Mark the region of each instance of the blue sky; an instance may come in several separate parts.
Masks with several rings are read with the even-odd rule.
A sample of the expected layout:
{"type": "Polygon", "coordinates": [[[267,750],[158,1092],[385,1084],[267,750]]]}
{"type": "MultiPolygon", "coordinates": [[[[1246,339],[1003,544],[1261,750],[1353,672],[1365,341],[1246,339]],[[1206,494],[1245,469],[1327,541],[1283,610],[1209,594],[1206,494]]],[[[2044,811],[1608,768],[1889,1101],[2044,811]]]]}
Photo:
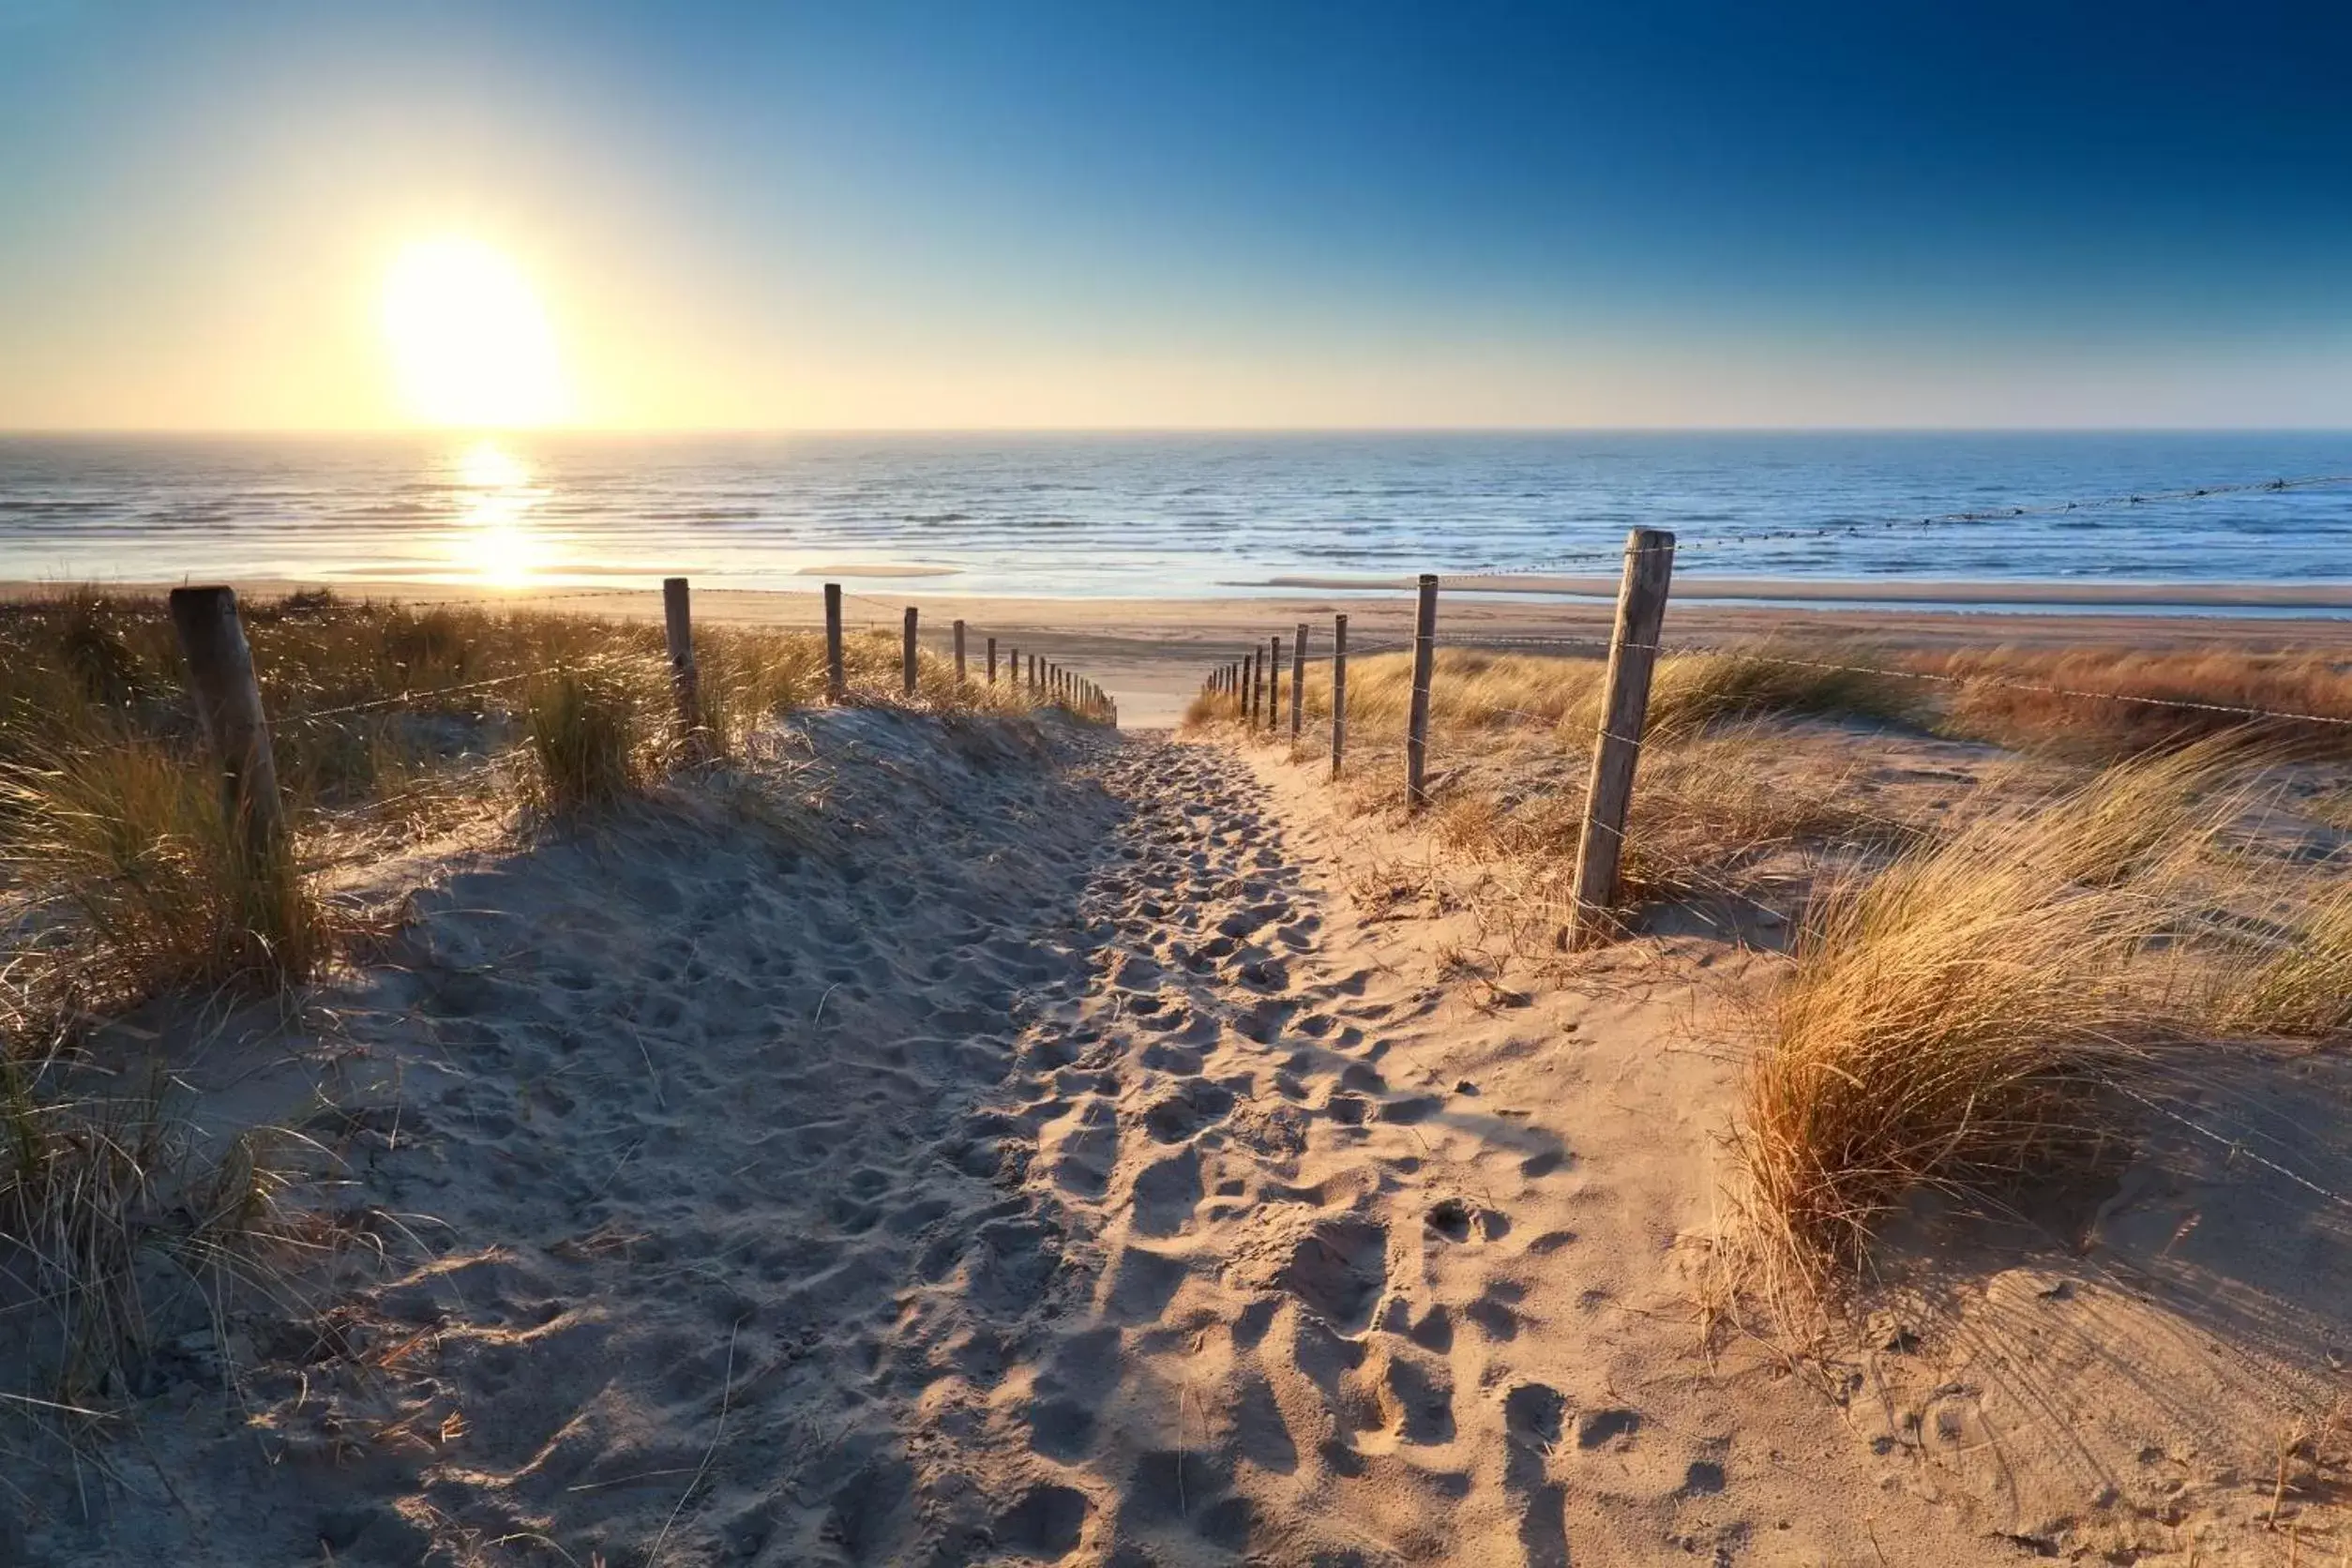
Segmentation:
{"type": "Polygon", "coordinates": [[[351,427],[395,423],[371,309],[387,260],[408,237],[464,232],[512,254],[543,294],[588,422],[642,426],[1347,425],[2352,425],[2352,11],[2332,7],[1238,5],[186,5],[0,0],[0,426],[351,427]]]}

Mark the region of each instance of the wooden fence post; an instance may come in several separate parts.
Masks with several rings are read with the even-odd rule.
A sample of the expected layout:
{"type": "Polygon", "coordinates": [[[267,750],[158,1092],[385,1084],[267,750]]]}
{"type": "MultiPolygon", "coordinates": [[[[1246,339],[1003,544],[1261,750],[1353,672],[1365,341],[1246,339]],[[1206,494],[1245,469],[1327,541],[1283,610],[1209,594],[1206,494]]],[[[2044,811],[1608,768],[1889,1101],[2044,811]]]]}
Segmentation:
{"type": "Polygon", "coordinates": [[[829,702],[839,704],[845,701],[846,683],[843,643],[841,587],[837,582],[823,585],[827,668],[827,694],[829,702]]]}
{"type": "Polygon", "coordinates": [[[1245,729],[1254,730],[1257,725],[1262,682],[1259,672],[1261,655],[1255,647],[1244,659],[1245,703],[1246,709],[1245,729]]]}
{"type": "Polygon", "coordinates": [[[1334,615],[1332,697],[1331,776],[1334,779],[1340,776],[1346,738],[1346,680],[1348,616],[1343,613],[1334,615]]]}
{"type": "Polygon", "coordinates": [[[1281,714],[1281,682],[1283,671],[1283,641],[1278,633],[1270,638],[1268,701],[1266,715],[1267,728],[1270,731],[1277,728],[1281,714]]]}
{"type": "Polygon", "coordinates": [[[962,619],[953,621],[953,644],[956,683],[959,692],[966,683],[966,625],[962,619]]]}
{"type": "Polygon", "coordinates": [[[902,650],[903,689],[906,696],[912,697],[916,691],[918,655],[917,633],[918,611],[916,607],[908,606],[904,612],[902,650]]]}
{"type": "Polygon", "coordinates": [[[1424,574],[1419,578],[1412,672],[1412,683],[1407,743],[1407,812],[1414,814],[1427,806],[1428,796],[1425,785],[1426,741],[1439,579],[1435,574],[1424,574]]]}
{"type": "Polygon", "coordinates": [[[1294,746],[1302,737],[1304,668],[1308,635],[1308,625],[1302,623],[1295,627],[1295,644],[1292,662],[1290,733],[1294,746]]]}
{"type": "Polygon", "coordinates": [[[663,589],[667,647],[683,753],[689,763],[711,760],[711,738],[703,728],[699,697],[699,671],[695,656],[691,626],[689,580],[681,577],[664,579],[663,589]]]}
{"type": "Polygon", "coordinates": [[[277,782],[268,726],[233,589],[226,586],[189,586],[171,591],[169,609],[188,670],[200,722],[222,774],[222,806],[239,853],[251,870],[267,872],[291,849],[277,782]]]}
{"type": "Polygon", "coordinates": [[[990,636],[986,641],[987,681],[991,687],[997,684],[998,660],[997,638],[990,636]]]}
{"type": "Polygon", "coordinates": [[[1610,927],[1630,799],[1646,718],[1647,704],[1671,578],[1676,535],[1665,531],[1636,528],[1629,532],[1605,686],[1605,704],[1590,776],[1566,942],[1573,948],[1602,941],[1610,927]]]}

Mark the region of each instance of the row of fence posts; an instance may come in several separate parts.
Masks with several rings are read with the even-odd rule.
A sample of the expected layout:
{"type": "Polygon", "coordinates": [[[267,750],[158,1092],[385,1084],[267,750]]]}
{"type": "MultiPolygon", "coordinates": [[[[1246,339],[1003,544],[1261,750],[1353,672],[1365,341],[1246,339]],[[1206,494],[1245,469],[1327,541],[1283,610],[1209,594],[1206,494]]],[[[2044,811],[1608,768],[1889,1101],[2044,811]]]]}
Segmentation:
{"type": "MultiPolygon", "coordinates": [[[[221,772],[224,809],[240,853],[249,864],[265,865],[286,852],[291,843],[276,775],[268,721],[234,593],[228,585],[177,587],[169,594],[169,611],[187,664],[201,729],[221,772]]],[[[709,761],[716,750],[704,719],[693,635],[689,580],[671,577],[662,585],[666,645],[682,752],[689,762],[709,761]]],[[[1033,652],[1027,656],[1026,687],[1031,699],[1116,724],[1118,704],[1096,682],[1033,652]]],[[[827,699],[837,705],[848,700],[840,585],[827,582],[824,587],[827,699]]],[[[902,692],[914,696],[918,679],[917,609],[910,605],[904,611],[902,692]]],[[[959,690],[967,684],[966,623],[958,618],[952,626],[954,678],[959,690]]],[[[999,683],[998,639],[987,638],[986,682],[992,686],[999,683]]],[[[1021,653],[1012,649],[1006,679],[1022,681],[1021,653]]]]}
{"type": "MultiPolygon", "coordinates": [[[[1604,685],[1604,701],[1587,788],[1566,941],[1570,946],[1591,945],[1611,930],[1626,824],[1673,565],[1675,535],[1667,531],[1636,528],[1628,535],[1604,685]]],[[[1411,656],[1411,693],[1407,723],[1405,798],[1408,814],[1417,814],[1428,806],[1427,740],[1440,577],[1425,573],[1419,578],[1411,656]]],[[[1279,635],[1212,671],[1202,689],[1233,699],[1247,731],[1279,730],[1284,640],[1279,635]]],[[[1347,615],[1336,614],[1333,626],[1330,771],[1333,779],[1341,776],[1347,746],[1347,615]]],[[[1302,740],[1309,626],[1304,622],[1295,626],[1290,661],[1289,736],[1294,746],[1302,740]]]]}
{"type": "MultiPolygon", "coordinates": [[[[1005,680],[1022,685],[1033,699],[1117,725],[1117,704],[1108,692],[1093,680],[1032,651],[1024,670],[1020,649],[1006,645],[1005,680]]],[[[828,701],[837,704],[846,701],[847,687],[843,621],[843,594],[837,582],[823,586],[828,701]]],[[[903,610],[902,644],[902,693],[912,698],[917,690],[919,666],[918,607],[909,606],[903,610]]],[[[956,682],[959,689],[969,682],[966,623],[958,618],[952,623],[952,655],[956,682]]],[[[999,684],[999,639],[990,636],[985,640],[986,685],[999,684]]]]}

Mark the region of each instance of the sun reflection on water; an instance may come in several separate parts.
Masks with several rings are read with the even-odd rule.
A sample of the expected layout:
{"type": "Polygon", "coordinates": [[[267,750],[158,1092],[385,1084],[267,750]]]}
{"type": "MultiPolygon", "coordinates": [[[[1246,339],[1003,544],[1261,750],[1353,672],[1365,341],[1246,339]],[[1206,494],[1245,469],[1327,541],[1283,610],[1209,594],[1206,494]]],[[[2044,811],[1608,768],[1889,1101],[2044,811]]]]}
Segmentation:
{"type": "Polygon", "coordinates": [[[533,475],[520,460],[486,437],[461,451],[455,460],[458,481],[461,488],[460,525],[451,539],[451,565],[488,586],[517,588],[529,586],[553,561],[549,543],[531,523],[529,514],[545,494],[532,484],[533,475]]]}

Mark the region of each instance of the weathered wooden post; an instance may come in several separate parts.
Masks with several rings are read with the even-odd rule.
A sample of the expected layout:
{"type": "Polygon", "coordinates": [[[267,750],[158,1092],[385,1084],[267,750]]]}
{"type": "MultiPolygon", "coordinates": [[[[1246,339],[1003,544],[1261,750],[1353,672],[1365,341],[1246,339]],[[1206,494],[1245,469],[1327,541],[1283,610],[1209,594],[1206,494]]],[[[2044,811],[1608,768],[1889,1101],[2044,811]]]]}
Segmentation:
{"type": "Polygon", "coordinates": [[[222,805],[238,854],[256,874],[272,871],[291,850],[277,782],[268,725],[233,588],[225,586],[189,586],[171,591],[169,610],[187,663],[200,722],[222,775],[222,805]]]}
{"type": "Polygon", "coordinates": [[[1260,656],[1255,647],[1244,658],[1245,729],[1254,730],[1257,724],[1261,683],[1259,672],[1260,656]]]}
{"type": "Polygon", "coordinates": [[[829,701],[839,705],[845,699],[846,682],[843,642],[841,589],[838,583],[827,583],[823,585],[827,668],[827,693],[829,701]]]}
{"type": "Polygon", "coordinates": [[[1605,686],[1605,703],[1591,773],[1566,941],[1572,948],[1604,940],[1611,926],[1630,798],[1646,721],[1647,704],[1671,577],[1676,536],[1670,532],[1637,528],[1629,532],[1605,686]]]}
{"type": "Polygon", "coordinates": [[[991,687],[997,684],[998,660],[997,638],[990,636],[986,641],[987,681],[991,687]]]}
{"type": "Polygon", "coordinates": [[[1266,714],[1266,727],[1271,731],[1278,726],[1281,713],[1281,682],[1283,671],[1283,639],[1277,634],[1269,639],[1269,662],[1268,701],[1266,714]]]}
{"type": "Polygon", "coordinates": [[[953,646],[956,683],[959,692],[966,683],[966,625],[962,619],[953,621],[953,646]]]}
{"type": "Polygon", "coordinates": [[[1346,680],[1348,616],[1343,613],[1334,615],[1332,694],[1331,776],[1335,779],[1340,776],[1346,738],[1346,680]]]}
{"type": "Polygon", "coordinates": [[[1426,740],[1439,578],[1431,573],[1419,577],[1419,594],[1415,626],[1411,692],[1407,744],[1407,806],[1409,813],[1418,812],[1428,804],[1425,783],[1426,740]]]}
{"type": "Polygon", "coordinates": [[[692,638],[689,581],[685,577],[664,579],[663,584],[666,639],[682,753],[689,763],[710,760],[710,738],[702,725],[699,697],[699,674],[692,638]]]}
{"type": "Polygon", "coordinates": [[[915,694],[917,683],[918,653],[917,634],[918,613],[916,607],[909,606],[904,611],[902,647],[903,692],[910,699],[915,694]]]}
{"type": "Polygon", "coordinates": [[[1308,625],[1302,623],[1295,627],[1295,644],[1292,662],[1290,735],[1294,746],[1300,741],[1302,734],[1304,671],[1308,633],[1308,625]]]}

